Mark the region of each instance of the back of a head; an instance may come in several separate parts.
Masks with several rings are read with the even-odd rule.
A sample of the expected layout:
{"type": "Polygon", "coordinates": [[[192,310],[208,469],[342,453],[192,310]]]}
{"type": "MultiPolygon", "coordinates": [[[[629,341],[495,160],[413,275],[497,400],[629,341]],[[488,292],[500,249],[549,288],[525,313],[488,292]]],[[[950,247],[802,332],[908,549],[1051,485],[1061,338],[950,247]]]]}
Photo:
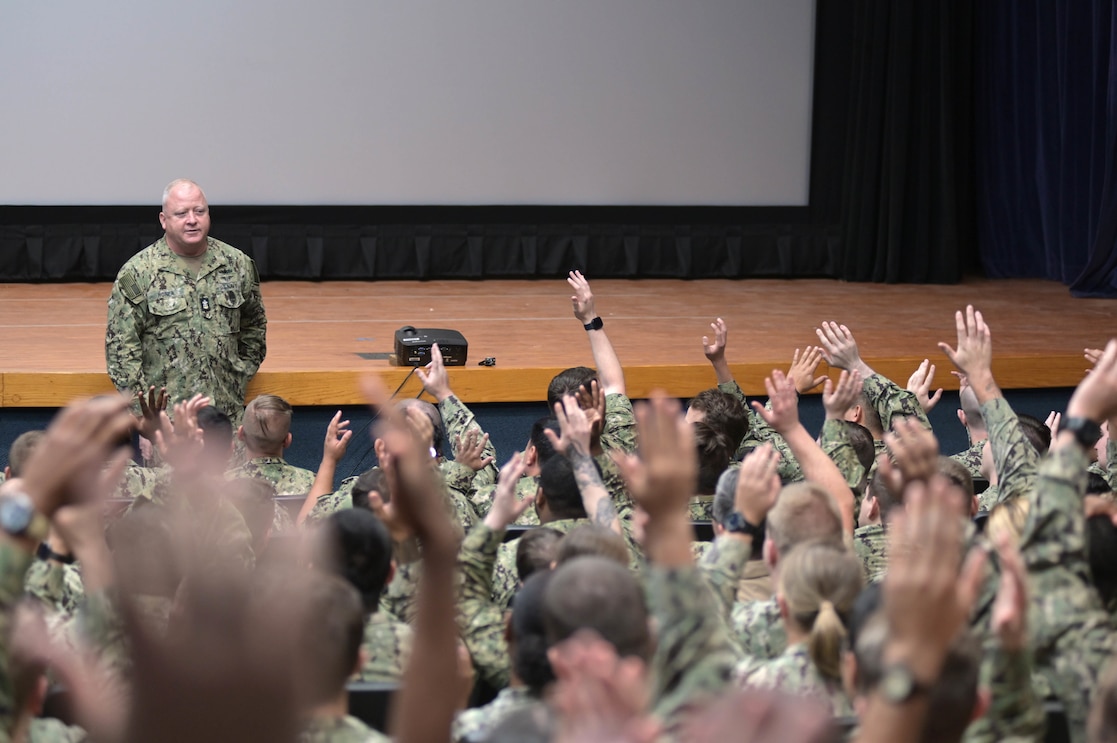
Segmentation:
{"type": "Polygon", "coordinates": [[[587,517],[572,466],[565,456],[556,456],[548,460],[541,468],[539,484],[548,507],[555,519],[578,519],[587,517]]]}
{"type": "Polygon", "coordinates": [[[699,466],[696,493],[700,495],[714,495],[718,479],[728,467],[733,453],[736,448],[727,436],[702,421],[693,426],[699,466]]]}
{"type": "Polygon", "coordinates": [[[871,432],[874,438],[883,436],[884,433],[883,426],[879,413],[873,403],[868,397],[866,393],[862,390],[858,403],[862,409],[862,425],[871,432]]]}
{"type": "Polygon", "coordinates": [[[972,429],[980,431],[985,431],[986,427],[980,404],[971,386],[967,385],[961,388],[959,392],[960,407],[965,414],[967,426],[972,429]]]}
{"type": "Polygon", "coordinates": [[[557,734],[557,721],[549,705],[541,703],[514,709],[500,719],[488,734],[476,743],[551,743],[557,734]]]}
{"type": "Polygon", "coordinates": [[[711,388],[698,393],[690,402],[690,408],[702,412],[702,422],[729,438],[734,451],[749,432],[749,419],[747,410],[740,400],[735,396],[716,388],[711,388]]]}
{"type": "MultiPolygon", "coordinates": [[[[979,675],[982,658],[981,642],[967,628],[958,635],[949,648],[940,674],[931,690],[928,710],[919,743],[955,743],[961,740],[966,729],[971,723],[978,700],[979,675]]],[[[881,681],[884,673],[883,652],[888,639],[888,624],[883,612],[878,612],[866,623],[853,648],[857,665],[857,693],[864,696],[871,694],[881,681]]]]}
{"type": "MultiPolygon", "coordinates": [[[[718,479],[712,504],[713,520],[724,527],[729,516],[735,509],[735,493],[739,480],[740,468],[735,467],[726,469],[718,479]]],[[[751,559],[758,559],[762,556],[763,540],[753,540],[751,559]]]]}
{"type": "MultiPolygon", "coordinates": [[[[973,478],[969,470],[958,461],[950,457],[940,456],[938,463],[938,473],[946,478],[961,491],[961,501],[959,505],[962,515],[967,518],[972,516],[976,507],[974,499],[975,493],[973,478]]],[[[959,491],[951,490],[953,494],[959,491]]]]}
{"type": "Polygon", "coordinates": [[[996,503],[990,511],[986,525],[985,532],[994,543],[1004,535],[1014,544],[1019,544],[1030,510],[1030,501],[1027,497],[1018,496],[996,503]]]}
{"type": "Polygon", "coordinates": [[[243,477],[229,481],[225,491],[226,497],[242,516],[252,536],[254,548],[261,546],[275,520],[275,489],[271,482],[263,479],[243,477]]]}
{"type": "Polygon", "coordinates": [[[597,556],[609,559],[625,567],[629,564],[630,556],[628,548],[623,538],[615,532],[601,525],[587,522],[572,529],[559,541],[556,558],[557,565],[561,565],[575,558],[583,556],[597,556]]]}
{"type": "Polygon", "coordinates": [[[871,470],[876,457],[876,452],[872,433],[866,427],[851,421],[839,421],[845,430],[846,435],[857,457],[859,463],[867,474],[871,470]]]}
{"type": "Polygon", "coordinates": [[[421,411],[430,421],[432,428],[432,437],[431,446],[435,451],[435,456],[442,456],[444,451],[444,444],[446,436],[445,426],[438,408],[434,405],[424,400],[411,398],[403,400],[398,403],[401,409],[415,408],[421,411]]]}
{"type": "Polygon", "coordinates": [[[553,574],[550,570],[532,575],[515,594],[510,623],[512,642],[512,665],[516,675],[535,696],[539,696],[555,677],[547,656],[548,645],[544,617],[544,596],[553,574]]]}
{"type": "Polygon", "coordinates": [[[562,433],[558,421],[552,415],[535,421],[532,427],[530,435],[530,443],[536,450],[537,463],[540,467],[557,453],[545,434],[545,430],[549,429],[558,436],[562,433]]]}
{"type": "Polygon", "coordinates": [[[271,453],[280,452],[290,430],[293,410],[289,403],[276,395],[265,394],[256,397],[246,405],[242,424],[247,445],[253,451],[271,453]]]}
{"type": "Polygon", "coordinates": [[[583,385],[588,386],[590,382],[597,379],[597,372],[593,369],[583,366],[568,368],[553,377],[548,386],[547,394],[548,410],[553,411],[556,403],[561,401],[564,395],[575,395],[583,385]]]}
{"type": "Polygon", "coordinates": [[[9,449],[8,464],[13,478],[22,477],[24,468],[34,449],[47,433],[43,430],[31,430],[21,434],[14,440],[9,449]]]}
{"type": "Polygon", "coordinates": [[[867,490],[867,495],[877,500],[880,515],[882,522],[887,522],[891,512],[894,508],[902,506],[902,500],[887,487],[882,473],[878,470],[870,480],[867,490]]]}
{"type": "Polygon", "coordinates": [[[648,662],[655,648],[648,624],[648,612],[642,588],[629,570],[606,558],[586,556],[573,559],[555,570],[544,596],[544,618],[549,646],[562,642],[584,628],[592,630],[613,646],[620,657],[635,656],[648,662]]]}
{"type": "Polygon", "coordinates": [[[781,558],[779,577],[779,594],[786,604],[790,619],[803,630],[809,633],[807,645],[812,661],[821,674],[832,679],[840,679],[840,658],[846,631],[845,626],[853,606],[863,587],[863,574],[860,560],[842,545],[827,541],[813,541],[796,547],[786,559],[781,558]]]}
{"type": "Polygon", "coordinates": [[[378,606],[380,597],[389,578],[392,555],[392,542],[387,528],[371,511],[353,508],[336,512],[325,521],[321,528],[322,546],[325,552],[323,569],[345,578],[359,592],[366,612],[374,613],[378,606]]]}
{"type": "Polygon", "coordinates": [[[370,509],[369,495],[373,492],[378,493],[385,504],[390,503],[391,501],[386,472],[381,467],[374,467],[359,475],[351,490],[353,508],[370,509]]]}
{"type": "Polygon", "coordinates": [[[213,406],[207,406],[199,410],[197,417],[198,427],[202,430],[205,452],[220,456],[229,451],[233,440],[233,429],[231,420],[228,416],[213,406]]]}
{"type": "Polygon", "coordinates": [[[1018,414],[1018,419],[1024,436],[1040,455],[1044,454],[1049,450],[1051,443],[1051,433],[1049,428],[1041,421],[1036,417],[1026,414],[1018,414]]]}
{"type": "Polygon", "coordinates": [[[296,614],[299,625],[297,649],[301,671],[298,676],[303,698],[311,706],[335,701],[356,669],[364,634],[365,612],[360,595],[354,587],[338,576],[284,575],[284,582],[293,581],[294,585],[283,586],[277,581],[272,584],[277,590],[293,596],[298,604],[296,614]]]}
{"type": "Polygon", "coordinates": [[[842,519],[834,500],[825,489],[812,483],[804,481],[785,486],[780,492],[775,505],[769,513],[767,519],[767,534],[778,550],[781,561],[797,545],[814,540],[833,540],[841,543],[843,534],[842,519]]]}
{"type": "Polygon", "coordinates": [[[537,527],[524,533],[517,542],[516,555],[517,574],[521,583],[526,582],[528,578],[537,572],[550,570],[550,566],[556,559],[558,545],[563,537],[563,533],[548,527],[537,527]]]}

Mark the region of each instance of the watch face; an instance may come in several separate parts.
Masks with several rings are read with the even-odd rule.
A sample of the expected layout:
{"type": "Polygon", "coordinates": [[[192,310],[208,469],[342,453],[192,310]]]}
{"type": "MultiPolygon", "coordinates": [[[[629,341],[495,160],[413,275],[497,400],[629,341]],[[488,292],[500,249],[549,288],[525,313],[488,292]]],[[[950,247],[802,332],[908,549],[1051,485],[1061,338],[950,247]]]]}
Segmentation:
{"type": "Polygon", "coordinates": [[[894,666],[886,670],[881,682],[881,692],[886,699],[892,702],[903,702],[910,698],[914,692],[915,683],[909,671],[901,666],[894,666]]]}
{"type": "Polygon", "coordinates": [[[9,533],[17,535],[25,532],[30,524],[34,514],[29,504],[25,503],[16,495],[0,499],[0,528],[9,533]]]}
{"type": "Polygon", "coordinates": [[[746,522],[743,515],[736,511],[732,511],[726,519],[726,529],[731,532],[743,532],[746,526],[746,522]]]}

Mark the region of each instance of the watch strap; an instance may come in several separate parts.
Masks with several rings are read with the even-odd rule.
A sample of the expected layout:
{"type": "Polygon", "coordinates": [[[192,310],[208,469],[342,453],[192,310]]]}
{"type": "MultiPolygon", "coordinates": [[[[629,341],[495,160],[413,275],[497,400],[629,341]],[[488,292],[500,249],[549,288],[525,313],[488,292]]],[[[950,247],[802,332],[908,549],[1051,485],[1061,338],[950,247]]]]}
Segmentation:
{"type": "Polygon", "coordinates": [[[76,559],[74,555],[57,553],[51,549],[47,542],[42,541],[37,549],[37,557],[42,560],[47,561],[51,560],[69,565],[74,563],[76,559]]]}
{"type": "Polygon", "coordinates": [[[1089,418],[1081,417],[1074,417],[1061,421],[1060,431],[1068,431],[1074,434],[1076,441],[1085,449],[1092,449],[1101,437],[1102,433],[1100,425],[1089,418]]]}
{"type": "Polygon", "coordinates": [[[603,328],[603,319],[599,316],[593,319],[590,323],[584,324],[584,328],[586,331],[599,330],[603,328]]]}

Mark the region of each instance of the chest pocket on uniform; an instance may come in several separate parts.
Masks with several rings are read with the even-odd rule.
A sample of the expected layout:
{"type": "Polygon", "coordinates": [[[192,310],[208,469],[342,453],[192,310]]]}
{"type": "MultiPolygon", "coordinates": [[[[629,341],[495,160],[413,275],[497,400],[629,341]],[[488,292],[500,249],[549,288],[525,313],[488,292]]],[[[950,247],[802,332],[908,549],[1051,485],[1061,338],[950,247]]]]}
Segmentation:
{"type": "Polygon", "coordinates": [[[186,298],[178,291],[153,289],[149,291],[146,298],[149,313],[154,321],[151,331],[156,338],[164,338],[174,335],[176,327],[186,320],[185,315],[180,315],[187,307],[186,298]]]}
{"type": "Polygon", "coordinates": [[[230,333],[240,333],[240,308],[245,302],[245,297],[238,286],[231,284],[221,284],[216,287],[215,301],[219,308],[220,314],[230,333]]]}

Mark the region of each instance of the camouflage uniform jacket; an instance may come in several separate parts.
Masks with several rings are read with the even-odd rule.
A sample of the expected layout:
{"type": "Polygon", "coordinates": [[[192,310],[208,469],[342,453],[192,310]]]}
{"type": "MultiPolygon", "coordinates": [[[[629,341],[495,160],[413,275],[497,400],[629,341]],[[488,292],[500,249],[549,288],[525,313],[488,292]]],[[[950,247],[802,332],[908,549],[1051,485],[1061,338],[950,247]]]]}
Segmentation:
{"type": "Polygon", "coordinates": [[[780,656],[787,647],[787,638],[777,601],[774,596],[766,600],[734,604],[731,616],[731,627],[734,638],[745,657],[761,661],[771,660],[780,656]]]}
{"type": "MultiPolygon", "coordinates": [[[[519,538],[503,543],[499,546],[493,575],[492,601],[502,610],[509,606],[512,597],[516,591],[519,581],[516,565],[516,553],[519,542],[519,538]]],[[[589,523],[588,519],[560,519],[543,525],[565,534],[581,523],[589,523]]]]}
{"type": "Polygon", "coordinates": [[[886,432],[891,430],[893,420],[898,417],[913,417],[919,420],[925,428],[931,429],[930,422],[915,394],[898,386],[891,380],[879,374],[874,374],[863,381],[863,389],[866,397],[873,405],[881,420],[882,428],[886,432]]]}
{"type": "Polygon", "coordinates": [[[386,736],[368,726],[360,720],[351,716],[347,715],[343,717],[323,718],[313,718],[299,735],[299,743],[389,743],[390,739],[386,736]]]}
{"type": "MultiPolygon", "coordinates": [[[[471,410],[456,396],[452,395],[437,404],[455,457],[459,456],[462,446],[470,432],[475,431],[479,436],[484,433],[471,410]]],[[[466,486],[462,489],[471,494],[472,490],[483,485],[495,484],[499,473],[495,448],[490,441],[485,444],[484,454],[493,460],[479,471],[475,472],[465,465],[459,465],[463,471],[468,470],[468,482],[452,484],[466,486]]]]}
{"type": "Polygon", "coordinates": [[[134,499],[143,498],[154,501],[159,495],[158,490],[165,487],[170,474],[170,467],[145,467],[129,461],[125,469],[122,479],[113,497],[134,499]]]}
{"type": "Polygon", "coordinates": [[[24,585],[27,595],[41,603],[46,610],[46,620],[48,629],[54,636],[63,625],[75,617],[84,599],[84,588],[79,570],[75,565],[66,565],[51,561],[35,558],[25,577],[24,585]]]}
{"type": "Polygon", "coordinates": [[[985,439],[974,442],[966,449],[959,453],[952,455],[950,458],[963,465],[970,473],[972,477],[977,478],[982,477],[981,473],[982,455],[985,439]]]}
{"type": "Polygon", "coordinates": [[[1016,414],[1005,398],[993,398],[980,406],[986,423],[997,477],[997,487],[991,486],[980,498],[981,505],[989,510],[997,503],[1021,496],[1028,496],[1034,489],[1037,477],[1037,471],[1040,455],[1025,436],[1016,414]],[[992,490],[992,495],[986,495],[992,490]]]}
{"type": "Polygon", "coordinates": [[[131,258],[119,271],[109,299],[106,351],[107,371],[117,389],[129,393],[146,393],[148,385],[166,386],[171,403],[202,393],[212,397],[214,406],[239,422],[243,412],[246,387],[266,355],[266,318],[255,264],[246,254],[211,237],[196,277],[191,275],[163,238],[131,258]]]}
{"type": "Polygon", "coordinates": [[[750,561],[752,550],[751,540],[730,536],[722,536],[710,545],[697,564],[718,601],[721,616],[728,624],[742,577],[747,566],[753,565],[756,561],[750,561]]]}
{"type": "Polygon", "coordinates": [[[359,680],[363,682],[381,682],[400,683],[411,651],[413,636],[412,628],[384,612],[376,612],[366,622],[362,646],[368,657],[359,674],[359,680]]]}
{"type": "Polygon", "coordinates": [[[268,481],[273,485],[277,496],[307,494],[311,489],[315,479],[315,473],[309,470],[291,465],[281,457],[258,457],[247,461],[247,462],[226,472],[226,479],[254,478],[268,481]]]}
{"type": "Polygon", "coordinates": [[[658,625],[657,647],[652,663],[653,712],[664,722],[666,731],[677,730],[683,716],[693,705],[700,704],[720,694],[728,686],[737,655],[718,610],[715,597],[695,566],[666,569],[652,565],[644,574],[644,585],[650,613],[658,625]]]}
{"type": "Polygon", "coordinates": [[[635,453],[637,444],[636,437],[636,423],[632,404],[630,399],[624,394],[613,393],[606,395],[605,403],[605,420],[601,437],[601,446],[606,452],[616,450],[628,453],[635,453]]]}
{"type": "MultiPolygon", "coordinates": [[[[484,519],[491,509],[493,499],[497,484],[487,484],[474,489],[470,496],[471,502],[479,518],[484,519]]],[[[518,500],[522,502],[526,498],[536,495],[538,491],[538,476],[525,475],[518,480],[516,486],[516,495],[518,500]]],[[[514,524],[518,526],[539,526],[539,520],[534,508],[528,507],[514,524]]]]}
{"type": "Polygon", "coordinates": [[[750,451],[766,442],[771,442],[780,456],[778,471],[782,482],[786,484],[804,479],[800,465],[784,439],[750,406],[746,397],[736,381],[718,384],[718,389],[734,396],[745,406],[749,421],[749,429],[744,439],[740,444],[734,458],[741,459],[750,451]]]}
{"type": "Polygon", "coordinates": [[[400,560],[397,544],[397,568],[391,582],[387,586],[384,594],[381,598],[379,612],[387,614],[405,623],[410,623],[414,621],[417,609],[416,602],[422,563],[417,559],[406,561],[400,560]]]}
{"type": "Polygon", "coordinates": [[[987,652],[982,664],[981,686],[990,691],[990,706],[986,713],[967,728],[963,737],[963,743],[1033,743],[1043,740],[1046,724],[1046,716],[1042,703],[1033,686],[1033,664],[1030,650],[1016,653],[1005,652],[998,643],[987,652]]]}
{"type": "Polygon", "coordinates": [[[451,738],[456,743],[470,742],[477,743],[486,740],[494,728],[508,715],[520,709],[542,703],[525,687],[510,687],[501,689],[493,701],[482,707],[463,710],[457,714],[453,724],[451,738]]]}
{"type": "Polygon", "coordinates": [[[511,674],[511,660],[505,636],[504,610],[492,600],[493,569],[505,532],[492,530],[482,522],[469,532],[461,545],[458,562],[462,580],[459,590],[458,610],[456,616],[459,633],[470,654],[478,676],[496,689],[503,689],[509,685],[511,674]]]}
{"type": "Polygon", "coordinates": [[[854,492],[858,493],[866,473],[853,447],[848,431],[849,422],[843,420],[825,419],[820,432],[818,442],[820,446],[840,470],[847,484],[854,492]]]}
{"type": "Polygon", "coordinates": [[[882,581],[887,570],[887,538],[883,525],[878,523],[859,527],[854,531],[853,544],[855,553],[862,563],[865,580],[869,583],[876,583],[882,581]]]}
{"type": "Polygon", "coordinates": [[[813,698],[827,705],[835,717],[848,717],[854,714],[852,705],[843,688],[840,680],[827,679],[819,671],[811,659],[805,641],[790,646],[777,658],[764,661],[749,658],[741,662],[735,671],[736,678],[742,686],[749,688],[778,690],[793,695],[813,698]]]}
{"type": "Polygon", "coordinates": [[[1020,548],[1031,582],[1031,609],[1029,617],[1037,671],[1049,680],[1052,691],[1063,702],[1074,740],[1082,740],[1091,698],[1101,672],[1117,646],[1117,639],[1097,592],[1092,586],[1088,562],[1083,501],[1087,460],[1078,446],[1068,446],[1051,452],[1040,464],[1031,507],[1020,541],[1020,548]]]}
{"type": "Polygon", "coordinates": [[[689,516],[692,521],[696,521],[709,522],[713,521],[713,495],[695,495],[690,498],[688,506],[689,516]]]}

